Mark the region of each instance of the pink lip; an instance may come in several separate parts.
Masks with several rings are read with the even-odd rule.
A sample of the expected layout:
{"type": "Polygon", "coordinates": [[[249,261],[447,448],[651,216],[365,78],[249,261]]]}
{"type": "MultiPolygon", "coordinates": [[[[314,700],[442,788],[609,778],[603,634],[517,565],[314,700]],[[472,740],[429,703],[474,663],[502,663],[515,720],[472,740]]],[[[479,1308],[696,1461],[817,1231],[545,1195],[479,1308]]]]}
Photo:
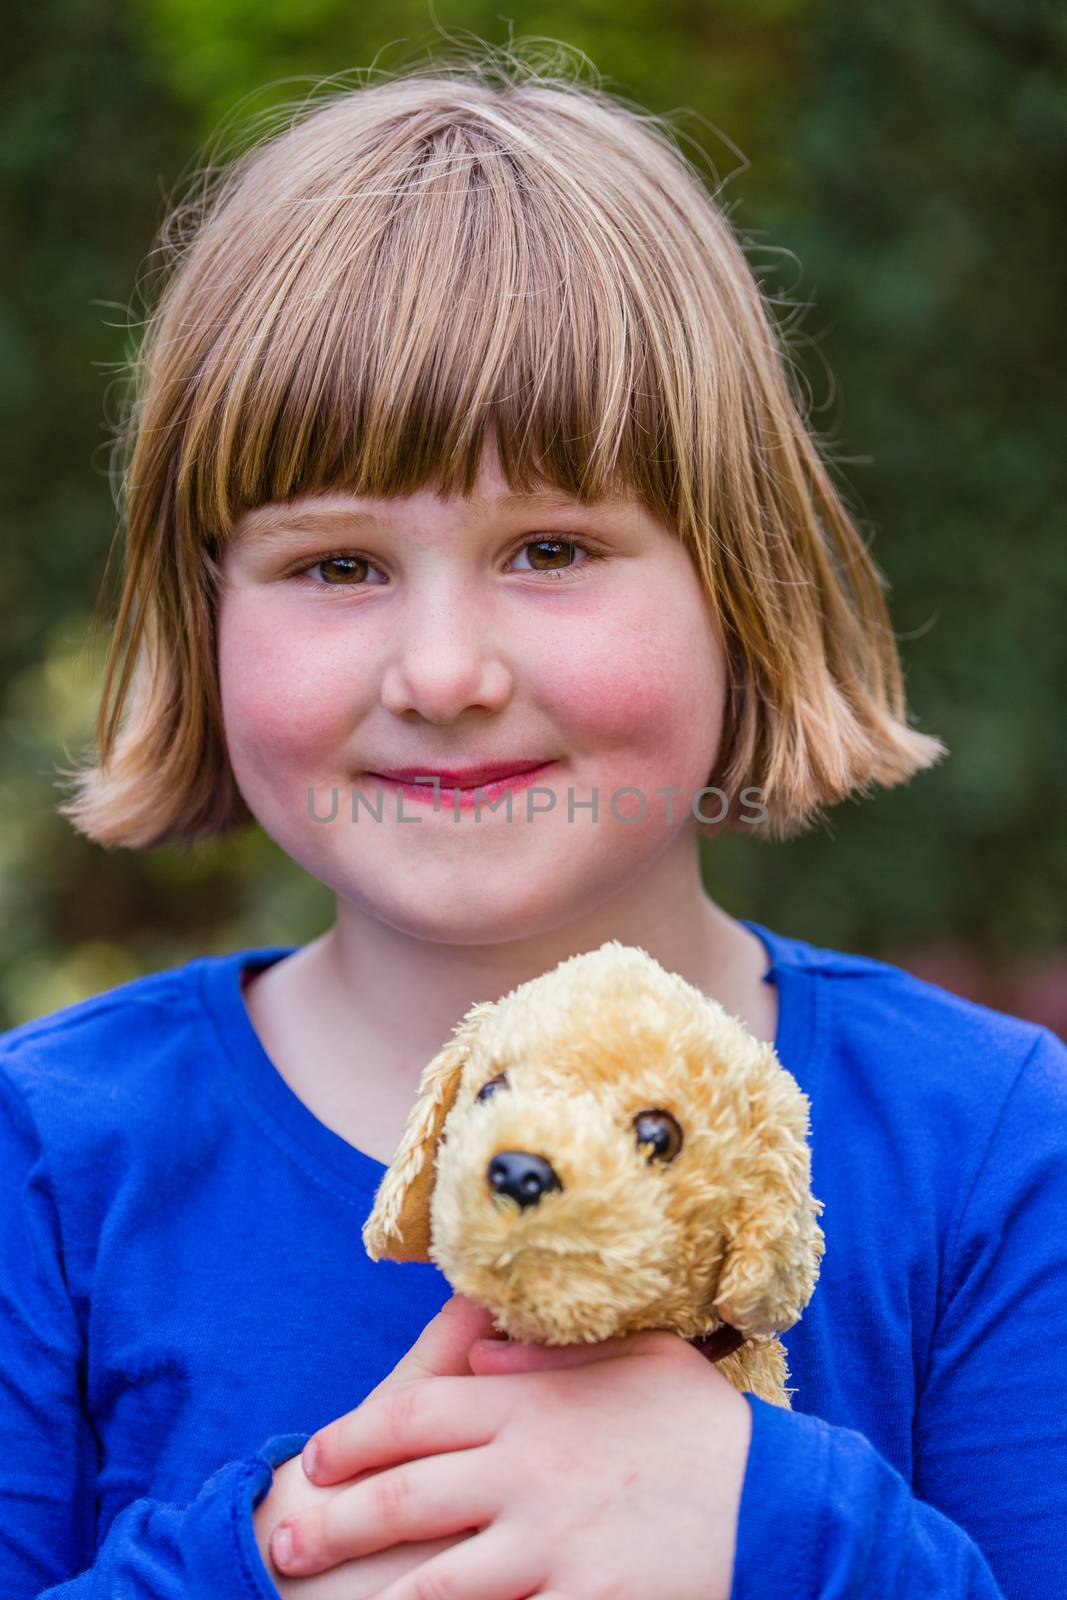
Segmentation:
{"type": "Polygon", "coordinates": [[[365,777],[379,781],[391,787],[395,785],[405,799],[432,806],[438,811],[474,808],[484,800],[496,803],[507,791],[518,792],[527,787],[552,766],[552,761],[530,767],[469,769],[467,773],[432,773],[413,768],[399,770],[405,774],[365,772],[365,777]],[[404,780],[409,774],[412,778],[439,779],[436,790],[433,782],[416,783],[404,780]]]}
{"type": "MultiPolygon", "coordinates": [[[[541,761],[529,760],[508,765],[486,765],[464,769],[433,769],[429,767],[412,767],[385,770],[368,774],[401,783],[411,783],[417,778],[428,779],[437,778],[442,788],[457,788],[464,789],[498,782],[504,779],[536,770],[548,763],[541,761]]],[[[432,791],[433,786],[431,782],[427,787],[432,791]]]]}

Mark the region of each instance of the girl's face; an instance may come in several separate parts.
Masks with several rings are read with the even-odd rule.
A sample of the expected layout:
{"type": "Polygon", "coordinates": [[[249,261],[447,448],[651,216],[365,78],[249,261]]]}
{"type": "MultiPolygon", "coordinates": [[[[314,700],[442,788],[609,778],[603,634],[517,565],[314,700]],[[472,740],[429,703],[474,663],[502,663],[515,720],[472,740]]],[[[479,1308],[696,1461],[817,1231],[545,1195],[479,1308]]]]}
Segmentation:
{"type": "Polygon", "coordinates": [[[226,740],[237,784],[252,814],[283,851],[349,904],[411,936],[454,943],[495,943],[545,933],[592,910],[637,881],[670,845],[696,844],[691,799],[707,782],[719,747],[724,699],[724,661],[693,562],[677,538],[634,500],[583,508],[566,497],[512,499],[490,445],[472,496],[443,498],[429,490],[398,498],[311,497],[246,513],[225,559],[218,627],[218,662],[226,740]],[[442,782],[436,810],[431,784],[407,790],[379,775],[402,768],[423,775],[499,765],[541,769],[530,779],[510,779],[511,818],[495,787],[479,813],[442,782]]]}

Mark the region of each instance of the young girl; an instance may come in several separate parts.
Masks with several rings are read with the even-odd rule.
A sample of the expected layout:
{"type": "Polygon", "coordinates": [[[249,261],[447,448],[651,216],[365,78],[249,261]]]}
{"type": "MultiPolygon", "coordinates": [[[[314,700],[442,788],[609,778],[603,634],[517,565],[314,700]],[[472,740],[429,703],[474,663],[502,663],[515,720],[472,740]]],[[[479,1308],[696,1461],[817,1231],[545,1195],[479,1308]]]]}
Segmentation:
{"type": "Polygon", "coordinates": [[[944,752],[909,723],[880,580],[801,419],[765,303],[726,221],[662,125],[600,91],[487,56],[334,94],[224,172],[180,249],[144,346],[125,489],[126,575],[101,709],[99,751],[63,811],[100,845],[147,849],[256,823],[337,897],[334,925],[304,948],[270,946],[193,960],[9,1031],[0,1042],[0,1420],[0,1589],[5,1597],[268,1597],[501,1600],[784,1600],[784,1596],[1017,1597],[1067,1593],[1067,1053],[1049,1031],[959,1000],[890,966],[730,918],[701,887],[699,839],[727,829],[782,837],[856,790],[904,782],[944,752]],[[436,1266],[370,1262],[359,1234],[427,1063],[467,1009],[610,937],[641,946],[769,1039],[812,1103],[813,1191],[824,1203],[825,1258],[812,1303],[787,1337],[793,1410],[738,1393],[695,1348],[664,1332],[561,1353],[494,1342],[488,1316],[450,1292],[436,1266]]]}

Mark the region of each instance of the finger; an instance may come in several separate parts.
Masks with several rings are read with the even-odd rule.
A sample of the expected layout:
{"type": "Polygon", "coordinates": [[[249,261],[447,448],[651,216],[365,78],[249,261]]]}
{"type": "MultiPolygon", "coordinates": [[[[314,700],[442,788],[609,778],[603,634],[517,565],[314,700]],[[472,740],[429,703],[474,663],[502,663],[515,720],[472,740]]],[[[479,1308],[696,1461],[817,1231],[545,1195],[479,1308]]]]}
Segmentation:
{"type": "Polygon", "coordinates": [[[495,1528],[489,1528],[459,1545],[454,1545],[416,1568],[411,1568],[392,1584],[375,1594],[375,1600],[418,1600],[427,1595],[455,1595],[467,1600],[514,1600],[515,1595],[534,1596],[543,1594],[539,1584],[543,1579],[542,1562],[535,1565],[528,1559],[524,1568],[519,1566],[514,1538],[495,1528]]]}
{"type": "Polygon", "coordinates": [[[677,1342],[676,1336],[658,1331],[649,1331],[590,1344],[552,1346],[495,1340],[482,1337],[474,1341],[468,1354],[470,1370],[474,1375],[506,1374],[552,1370],[584,1365],[592,1362],[667,1349],[677,1342]]]}
{"type": "Polygon", "coordinates": [[[389,1375],[376,1386],[354,1410],[310,1436],[301,1455],[305,1474],[312,1483],[327,1484],[337,1480],[323,1475],[320,1461],[335,1458],[334,1438],[337,1431],[359,1414],[368,1401],[399,1383],[431,1376],[471,1375],[466,1353],[475,1337],[490,1335],[493,1326],[491,1313],[479,1304],[455,1294],[428,1323],[414,1345],[397,1364],[389,1375]]]}
{"type": "Polygon", "coordinates": [[[372,1394],[393,1382],[436,1375],[469,1375],[466,1352],[477,1337],[491,1337],[493,1330],[492,1314],[483,1306],[461,1295],[454,1295],[428,1323],[416,1342],[372,1394]]]}
{"type": "Polygon", "coordinates": [[[438,1456],[490,1442],[506,1415],[511,1397],[501,1389],[481,1387],[478,1393],[473,1392],[469,1370],[466,1379],[447,1377],[402,1383],[376,1391],[358,1408],[324,1427],[305,1448],[304,1473],[318,1486],[328,1486],[354,1477],[359,1473],[422,1457],[438,1456]],[[315,1448],[312,1460],[307,1458],[313,1441],[315,1448]]]}
{"type": "Polygon", "coordinates": [[[418,1459],[375,1475],[338,1492],[322,1503],[280,1523],[271,1536],[270,1551],[272,1559],[281,1572],[301,1576],[321,1572],[342,1563],[406,1541],[420,1542],[483,1527],[498,1512],[500,1491],[486,1465],[482,1449],[473,1449],[450,1457],[446,1467],[439,1458],[418,1459]]]}
{"type": "Polygon", "coordinates": [[[308,1600],[375,1600],[385,1588],[408,1571],[458,1543],[479,1536],[475,1529],[446,1538],[415,1543],[406,1542],[339,1565],[322,1574],[289,1579],[271,1570],[278,1592],[290,1600],[307,1595],[308,1600]]]}

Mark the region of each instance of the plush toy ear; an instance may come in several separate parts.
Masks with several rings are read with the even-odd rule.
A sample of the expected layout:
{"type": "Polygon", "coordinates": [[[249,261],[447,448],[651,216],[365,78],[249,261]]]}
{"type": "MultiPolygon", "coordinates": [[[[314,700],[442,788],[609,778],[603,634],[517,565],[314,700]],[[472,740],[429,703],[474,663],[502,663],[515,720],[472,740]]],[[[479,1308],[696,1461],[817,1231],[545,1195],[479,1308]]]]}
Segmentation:
{"type": "Polygon", "coordinates": [[[718,1318],[748,1338],[782,1332],[798,1321],[813,1292],[824,1247],[824,1235],[816,1220],[825,1207],[810,1191],[811,1159],[807,1142],[808,1102],[793,1079],[778,1065],[774,1066],[779,1082],[768,1081],[753,1099],[754,1134],[750,1164],[734,1212],[726,1222],[726,1250],[712,1305],[718,1318]]]}
{"type": "Polygon", "coordinates": [[[383,1257],[396,1261],[430,1262],[430,1205],[435,1175],[436,1151],[445,1118],[452,1107],[473,1042],[486,1016],[495,1009],[495,1002],[481,1002],[470,1009],[455,1030],[451,1039],[423,1070],[416,1099],[395,1154],[380,1183],[374,1204],[361,1233],[365,1249],[373,1261],[383,1257]]]}

